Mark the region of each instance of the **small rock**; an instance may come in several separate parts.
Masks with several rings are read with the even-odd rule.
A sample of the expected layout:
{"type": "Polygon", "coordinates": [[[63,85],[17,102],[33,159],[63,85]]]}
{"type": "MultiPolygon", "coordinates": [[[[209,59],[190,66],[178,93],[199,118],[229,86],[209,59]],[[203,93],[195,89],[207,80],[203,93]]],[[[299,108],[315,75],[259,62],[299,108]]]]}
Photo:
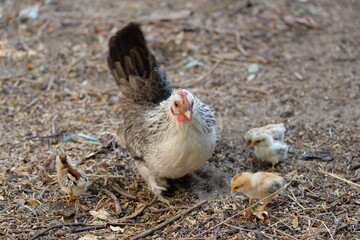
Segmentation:
{"type": "Polygon", "coordinates": [[[21,10],[19,14],[20,19],[21,18],[36,19],[37,19],[39,15],[39,7],[37,6],[31,6],[33,7],[29,7],[21,10]]]}
{"type": "Polygon", "coordinates": [[[260,69],[260,65],[256,63],[254,64],[250,64],[248,67],[248,72],[251,73],[255,73],[259,71],[260,69]]]}

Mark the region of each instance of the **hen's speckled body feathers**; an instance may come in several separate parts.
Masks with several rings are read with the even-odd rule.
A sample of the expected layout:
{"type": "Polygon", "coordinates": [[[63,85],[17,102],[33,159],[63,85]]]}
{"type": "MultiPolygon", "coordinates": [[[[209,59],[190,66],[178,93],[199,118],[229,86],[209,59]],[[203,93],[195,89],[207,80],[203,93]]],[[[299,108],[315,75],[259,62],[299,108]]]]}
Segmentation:
{"type": "Polygon", "coordinates": [[[211,156],[215,146],[216,136],[215,127],[216,123],[213,117],[213,111],[187,90],[173,90],[167,80],[165,75],[159,68],[154,57],[148,49],[142,32],[137,24],[130,23],[109,40],[109,48],[108,65],[124,97],[120,99],[121,109],[120,116],[122,120],[117,133],[118,142],[129,152],[134,159],[138,170],[153,192],[158,196],[167,188],[166,178],[178,178],[202,167],[211,156]],[[180,91],[182,96],[192,101],[191,110],[193,115],[191,119],[179,122],[172,111],[173,104],[179,97],[180,91]]]}

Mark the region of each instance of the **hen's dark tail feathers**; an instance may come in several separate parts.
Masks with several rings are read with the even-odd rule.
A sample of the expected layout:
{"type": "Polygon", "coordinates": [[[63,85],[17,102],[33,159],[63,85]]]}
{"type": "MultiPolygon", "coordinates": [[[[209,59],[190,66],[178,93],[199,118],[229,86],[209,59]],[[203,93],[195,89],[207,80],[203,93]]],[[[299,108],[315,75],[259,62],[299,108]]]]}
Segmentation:
{"type": "Polygon", "coordinates": [[[171,95],[171,88],[164,73],[158,68],[156,60],[147,47],[144,36],[138,24],[134,23],[129,23],[127,26],[117,32],[116,35],[111,37],[109,41],[109,54],[107,59],[109,68],[115,80],[121,91],[126,97],[131,99],[136,102],[149,102],[157,104],[166,99],[171,95]]]}

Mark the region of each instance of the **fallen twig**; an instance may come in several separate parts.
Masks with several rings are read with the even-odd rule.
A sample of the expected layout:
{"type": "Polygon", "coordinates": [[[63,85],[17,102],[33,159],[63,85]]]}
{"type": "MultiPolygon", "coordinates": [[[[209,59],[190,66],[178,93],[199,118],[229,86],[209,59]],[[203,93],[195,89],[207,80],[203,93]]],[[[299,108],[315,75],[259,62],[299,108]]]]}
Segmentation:
{"type": "Polygon", "coordinates": [[[86,231],[92,230],[96,230],[103,229],[109,227],[109,224],[101,224],[99,225],[93,225],[80,228],[78,228],[71,230],[71,233],[76,233],[86,231]]]}
{"type": "Polygon", "coordinates": [[[115,215],[118,216],[122,213],[122,212],[118,198],[110,191],[106,189],[103,189],[103,192],[107,195],[114,201],[115,207],[115,215]]]}
{"type": "Polygon", "coordinates": [[[50,91],[55,80],[59,78],[64,74],[70,71],[72,68],[73,67],[83,60],[86,56],[82,56],[80,57],[69,65],[70,66],[64,66],[64,67],[60,69],[60,71],[55,77],[51,78],[47,86],[47,87],[46,91],[50,91]]]}
{"type": "MultiPolygon", "coordinates": [[[[215,229],[214,234],[214,240],[217,240],[218,236],[218,233],[220,229],[221,225],[220,225],[215,229]]],[[[219,221],[223,221],[225,216],[224,212],[222,212],[221,220],[219,221]]]]}
{"type": "MultiPolygon", "coordinates": [[[[272,234],[270,234],[254,230],[247,229],[236,226],[231,224],[225,223],[224,224],[226,225],[243,231],[251,232],[263,235],[264,236],[271,237],[275,237],[279,238],[280,236],[272,234]]],[[[281,236],[282,239],[296,240],[298,238],[291,237],[291,238],[289,237],[281,236]]]]}
{"type": "Polygon", "coordinates": [[[81,226],[86,224],[84,223],[67,223],[65,224],[60,224],[49,227],[45,229],[29,239],[30,240],[34,240],[38,238],[48,232],[54,229],[61,228],[65,226],[81,226]]]}
{"type": "Polygon", "coordinates": [[[359,188],[360,188],[360,185],[351,181],[348,180],[342,177],[338,176],[334,174],[323,171],[319,171],[322,173],[326,175],[328,175],[334,178],[336,178],[347,183],[352,186],[359,188]]]}
{"type": "Polygon", "coordinates": [[[173,207],[159,209],[151,210],[152,213],[159,213],[169,211],[175,209],[186,209],[190,207],[188,206],[174,206],[176,207],[171,206],[173,207]]]}
{"type": "Polygon", "coordinates": [[[350,154],[349,160],[345,163],[341,169],[343,169],[349,165],[350,165],[350,164],[352,161],[355,155],[357,154],[358,150],[354,150],[353,152],[352,150],[351,156],[350,154]]]}
{"type": "Polygon", "coordinates": [[[113,190],[114,190],[120,194],[126,197],[140,202],[144,204],[148,205],[149,203],[133,195],[125,190],[121,189],[117,184],[112,184],[111,186],[113,190]]]}
{"type": "Polygon", "coordinates": [[[127,216],[125,216],[119,219],[116,223],[126,222],[125,221],[127,220],[135,217],[142,213],[143,211],[147,206],[146,204],[139,203],[138,206],[137,206],[135,211],[131,214],[127,216]]]}
{"type": "Polygon", "coordinates": [[[167,225],[177,220],[188,213],[199,207],[207,202],[207,200],[203,200],[195,205],[180,213],[170,219],[166,220],[165,222],[161,223],[154,227],[142,233],[137,235],[134,237],[130,238],[130,240],[134,240],[139,239],[145,237],[149,235],[155,231],[162,228],[167,225]]]}
{"type": "Polygon", "coordinates": [[[115,138],[112,138],[112,139],[102,146],[101,147],[100,149],[92,153],[91,153],[84,157],[84,160],[87,160],[96,156],[97,154],[106,152],[106,150],[108,150],[113,144],[115,140],[115,138]]]}
{"type": "Polygon", "coordinates": [[[63,135],[66,131],[67,130],[62,130],[58,132],[53,134],[42,136],[31,136],[24,138],[27,140],[38,138],[38,139],[51,138],[55,138],[63,135]]]}
{"type": "Polygon", "coordinates": [[[195,85],[203,81],[208,78],[215,69],[221,62],[223,60],[217,60],[209,70],[207,73],[206,71],[206,73],[195,80],[191,82],[182,84],[184,86],[182,87],[187,87],[187,88],[195,85]]]}

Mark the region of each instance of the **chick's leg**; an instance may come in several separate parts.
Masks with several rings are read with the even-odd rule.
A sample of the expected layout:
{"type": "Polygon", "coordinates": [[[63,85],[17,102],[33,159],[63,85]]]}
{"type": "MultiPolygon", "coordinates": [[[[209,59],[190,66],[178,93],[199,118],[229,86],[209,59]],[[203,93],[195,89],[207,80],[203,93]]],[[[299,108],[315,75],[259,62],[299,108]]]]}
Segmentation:
{"type": "Polygon", "coordinates": [[[268,203],[264,203],[261,208],[260,208],[256,211],[265,211],[265,210],[268,205],[268,203]]]}
{"type": "Polygon", "coordinates": [[[69,199],[67,201],[67,205],[69,205],[74,201],[77,199],[73,194],[74,193],[69,193],[69,199]]]}

